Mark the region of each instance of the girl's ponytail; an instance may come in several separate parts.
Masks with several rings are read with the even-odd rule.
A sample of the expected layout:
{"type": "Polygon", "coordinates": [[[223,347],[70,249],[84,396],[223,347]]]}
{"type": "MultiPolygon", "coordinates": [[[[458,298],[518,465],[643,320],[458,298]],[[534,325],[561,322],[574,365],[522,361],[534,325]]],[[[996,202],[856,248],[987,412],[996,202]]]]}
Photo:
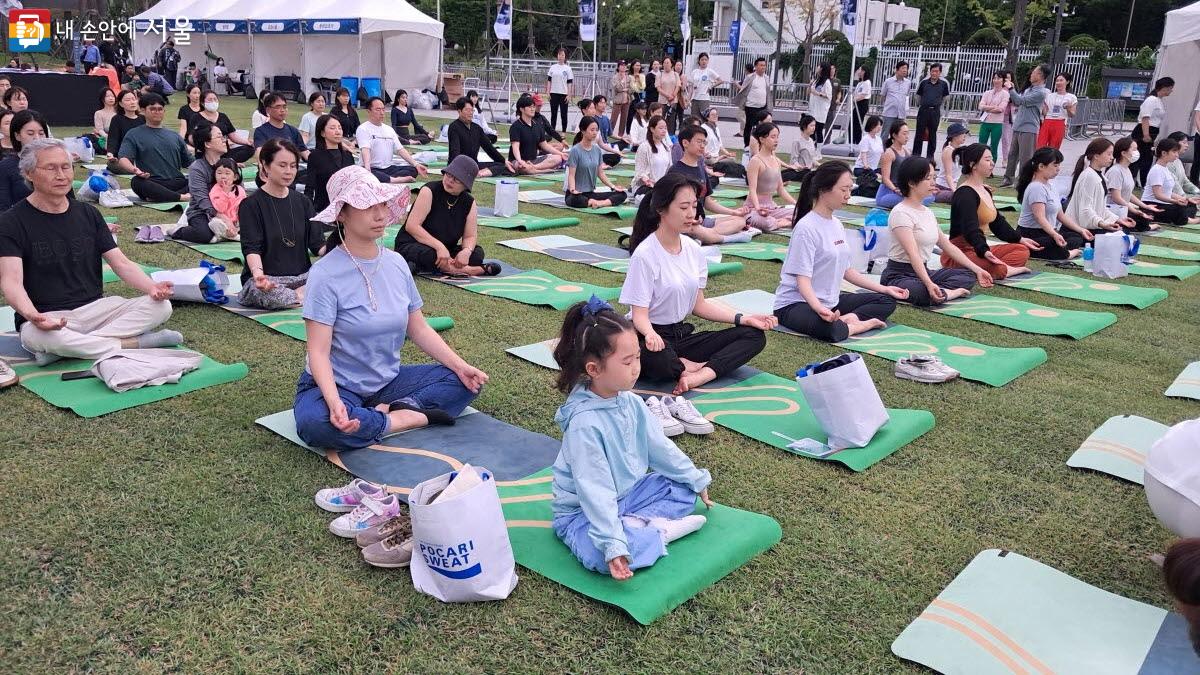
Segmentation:
{"type": "Polygon", "coordinates": [[[608,303],[593,295],[589,301],[577,303],[568,309],[560,333],[558,342],[553,351],[553,356],[560,369],[555,385],[562,393],[567,393],[586,377],[586,365],[589,359],[602,360],[613,352],[612,340],[615,335],[633,329],[632,322],[617,313],[608,303]]]}

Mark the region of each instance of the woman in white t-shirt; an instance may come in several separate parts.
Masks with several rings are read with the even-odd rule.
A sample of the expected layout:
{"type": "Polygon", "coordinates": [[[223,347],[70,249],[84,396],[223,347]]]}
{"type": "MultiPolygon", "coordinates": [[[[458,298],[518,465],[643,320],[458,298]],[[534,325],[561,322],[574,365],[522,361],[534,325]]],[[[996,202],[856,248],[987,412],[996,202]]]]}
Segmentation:
{"type": "Polygon", "coordinates": [[[629,127],[630,149],[636,153],[642,143],[644,143],[647,137],[649,116],[647,105],[643,102],[639,101],[633,105],[629,127]]]}
{"type": "Polygon", "coordinates": [[[1134,222],[1136,231],[1142,232],[1160,229],[1158,225],[1152,222],[1155,215],[1159,210],[1158,206],[1142,202],[1134,192],[1135,182],[1130,168],[1130,164],[1136,164],[1139,158],[1137,149],[1132,137],[1123,137],[1114,144],[1114,163],[1104,174],[1108,192],[1107,206],[1116,212],[1124,211],[1134,222]]]}
{"type": "Polygon", "coordinates": [[[305,143],[307,148],[311,150],[315,149],[317,140],[315,132],[316,122],[325,111],[325,102],[323,94],[319,92],[313,92],[308,99],[309,110],[302,117],[298,128],[305,143]]]}
{"type": "Polygon", "coordinates": [[[1042,109],[1044,117],[1037,136],[1037,147],[1052,147],[1059,150],[1065,137],[1067,119],[1075,115],[1078,100],[1076,96],[1068,91],[1071,81],[1071,76],[1067,73],[1060,73],[1054,80],[1054,90],[1046,96],[1042,109]]]}
{"type": "Polygon", "coordinates": [[[827,63],[821,63],[816,77],[810,86],[809,113],[816,119],[817,125],[814,137],[817,145],[821,145],[824,140],[824,130],[833,96],[833,91],[831,77],[831,65],[827,63]]]}
{"type": "Polygon", "coordinates": [[[842,223],[833,214],[848,202],[854,183],[850,170],[843,162],[828,162],[808,174],[803,182],[795,211],[796,219],[776,291],[773,311],[782,326],[827,342],[840,342],[851,336],[886,326],[885,321],[894,311],[897,299],[908,299],[908,291],[900,287],[880,285],[850,266],[850,249],[842,223]],[[842,280],[871,292],[866,293],[846,292],[840,289],[842,280]]]}
{"type": "Polygon", "coordinates": [[[859,65],[855,73],[856,83],[852,93],[855,109],[852,121],[851,143],[857,144],[861,141],[865,124],[868,119],[870,100],[873,90],[870,71],[864,65],[859,65]]]}
{"type": "Polygon", "coordinates": [[[1154,203],[1160,210],[1154,217],[1155,221],[1180,226],[1200,222],[1200,218],[1196,218],[1197,208],[1185,196],[1174,194],[1175,180],[1166,166],[1178,158],[1180,151],[1180,143],[1170,138],[1162,138],[1155,148],[1155,162],[1148,172],[1144,184],[1144,190],[1141,198],[1144,203],[1154,203]]]}
{"type": "Polygon", "coordinates": [[[986,289],[994,284],[992,276],[969,258],[942,232],[934,215],[922,201],[934,192],[934,171],[929,161],[923,157],[911,156],[902,160],[897,176],[903,200],[891,209],[888,224],[892,239],[888,260],[880,279],[881,284],[907,289],[909,302],[916,306],[929,306],[968,296],[972,287],[977,283],[986,289]],[[958,267],[946,267],[930,271],[927,266],[935,247],[951,257],[958,267]]]}
{"type": "Polygon", "coordinates": [[[865,132],[858,144],[858,151],[853,171],[856,177],[866,172],[878,172],[883,152],[883,142],[881,137],[882,127],[882,117],[872,115],[866,118],[863,130],[865,132]]]}
{"type": "Polygon", "coordinates": [[[705,155],[706,164],[717,174],[734,178],[745,178],[746,174],[745,167],[736,159],[736,155],[724,147],[723,140],[719,125],[719,111],[712,106],[703,111],[702,123],[707,135],[705,155]]]}
{"type": "Polygon", "coordinates": [[[657,182],[651,193],[641,201],[630,240],[631,259],[619,300],[632,308],[631,317],[641,342],[641,377],[651,381],[676,383],[672,392],[677,395],[708,383],[744,365],[766,346],[765,332],[778,324],[773,315],[742,315],[705,300],[704,291],[707,281],[707,261],[699,244],[684,235],[697,226],[698,186],[681,173],[670,172],[657,182]],[[684,321],[689,315],[734,326],[720,331],[696,331],[693,325],[684,321]]]}
{"type": "Polygon", "coordinates": [[[965,125],[958,123],[953,123],[948,127],[946,140],[940,153],[940,161],[938,165],[935,181],[936,192],[935,201],[939,203],[950,203],[957,188],[962,175],[962,169],[960,164],[954,160],[954,152],[965,143],[969,135],[969,131],[965,125]]]}
{"type": "Polygon", "coordinates": [[[564,134],[567,130],[569,99],[574,95],[573,86],[573,73],[571,67],[566,63],[567,55],[565,48],[559,47],[556,52],[556,63],[551,65],[548,71],[546,91],[550,98],[551,116],[550,128],[553,129],[558,126],[558,118],[561,114],[561,129],[564,134]]]}
{"type": "Polygon", "coordinates": [[[637,195],[648,193],[662,176],[666,174],[672,165],[670,148],[666,141],[667,137],[667,125],[662,116],[653,116],[648,125],[647,137],[639,146],[636,154],[634,174],[631,184],[631,189],[637,195]]]}
{"type": "Polygon", "coordinates": [[[1163,77],[1155,81],[1151,94],[1145,98],[1139,109],[1136,125],[1132,136],[1137,143],[1140,159],[1133,167],[1133,172],[1140,184],[1145,185],[1148,172],[1154,162],[1154,143],[1158,136],[1165,112],[1165,107],[1162,100],[1173,92],[1175,81],[1170,77],[1163,77]]]}
{"type": "Polygon", "coordinates": [[[1039,148],[1021,168],[1017,186],[1017,195],[1023,205],[1018,220],[1018,231],[1022,237],[1030,239],[1039,245],[1041,249],[1031,249],[1031,257],[1053,260],[1071,259],[1080,255],[1085,242],[1093,240],[1095,235],[1074,221],[1062,208],[1062,201],[1051,182],[1058,174],[1064,155],[1052,148],[1039,148]]]}

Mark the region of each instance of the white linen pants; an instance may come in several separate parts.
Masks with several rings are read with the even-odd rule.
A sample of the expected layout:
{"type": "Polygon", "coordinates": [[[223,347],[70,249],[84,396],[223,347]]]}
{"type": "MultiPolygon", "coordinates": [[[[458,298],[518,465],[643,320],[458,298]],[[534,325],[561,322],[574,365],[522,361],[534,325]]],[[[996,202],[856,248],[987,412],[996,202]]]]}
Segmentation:
{"type": "Polygon", "coordinates": [[[31,322],[24,323],[20,330],[20,337],[25,350],[36,353],[48,353],[68,358],[95,359],[121,348],[121,339],[134,337],[153,330],[167,321],[173,310],[168,300],[156,301],[144,295],[130,299],[115,296],[105,297],[73,310],[46,312],[47,316],[66,319],[66,326],[58,330],[48,331],[39,329],[31,322]]]}

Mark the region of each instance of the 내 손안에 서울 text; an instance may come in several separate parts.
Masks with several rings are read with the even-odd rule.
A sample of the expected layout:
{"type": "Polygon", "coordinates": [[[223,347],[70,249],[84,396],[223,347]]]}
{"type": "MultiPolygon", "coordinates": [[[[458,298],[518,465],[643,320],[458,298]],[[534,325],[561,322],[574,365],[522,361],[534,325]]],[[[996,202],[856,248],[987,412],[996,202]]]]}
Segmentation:
{"type": "Polygon", "coordinates": [[[121,35],[130,36],[136,32],[145,35],[159,35],[163,41],[170,37],[179,46],[191,45],[191,33],[196,29],[188,18],[144,20],[122,19],[79,20],[75,19],[52,20],[49,9],[10,9],[8,50],[13,53],[50,52],[52,36],[67,40],[113,40],[121,35]]]}

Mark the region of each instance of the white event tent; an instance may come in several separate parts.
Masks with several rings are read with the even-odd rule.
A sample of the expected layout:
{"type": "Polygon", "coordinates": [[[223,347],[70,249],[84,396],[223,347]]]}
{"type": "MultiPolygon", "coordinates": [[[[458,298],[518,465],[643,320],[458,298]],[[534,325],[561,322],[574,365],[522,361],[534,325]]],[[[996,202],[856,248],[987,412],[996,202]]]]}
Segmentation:
{"type": "Polygon", "coordinates": [[[1155,79],[1171,76],[1176,82],[1173,93],[1164,100],[1166,114],[1160,133],[1160,138],[1173,131],[1193,132],[1192,112],[1200,98],[1200,80],[1195,74],[1196,65],[1200,60],[1200,2],[1167,12],[1165,26],[1154,75],[1155,79]]]}
{"type": "Polygon", "coordinates": [[[444,24],[424,14],[403,0],[164,0],[135,18],[133,54],[135,62],[148,63],[163,40],[162,35],[143,34],[143,26],[153,21],[187,18],[194,29],[190,45],[177,45],[184,65],[191,60],[203,64],[206,49],[223,58],[231,72],[243,69],[253,74],[256,90],[266,77],[297,74],[306,93],[314,90],[312,78],[381,77],[384,90],[435,88],[444,24]]]}

